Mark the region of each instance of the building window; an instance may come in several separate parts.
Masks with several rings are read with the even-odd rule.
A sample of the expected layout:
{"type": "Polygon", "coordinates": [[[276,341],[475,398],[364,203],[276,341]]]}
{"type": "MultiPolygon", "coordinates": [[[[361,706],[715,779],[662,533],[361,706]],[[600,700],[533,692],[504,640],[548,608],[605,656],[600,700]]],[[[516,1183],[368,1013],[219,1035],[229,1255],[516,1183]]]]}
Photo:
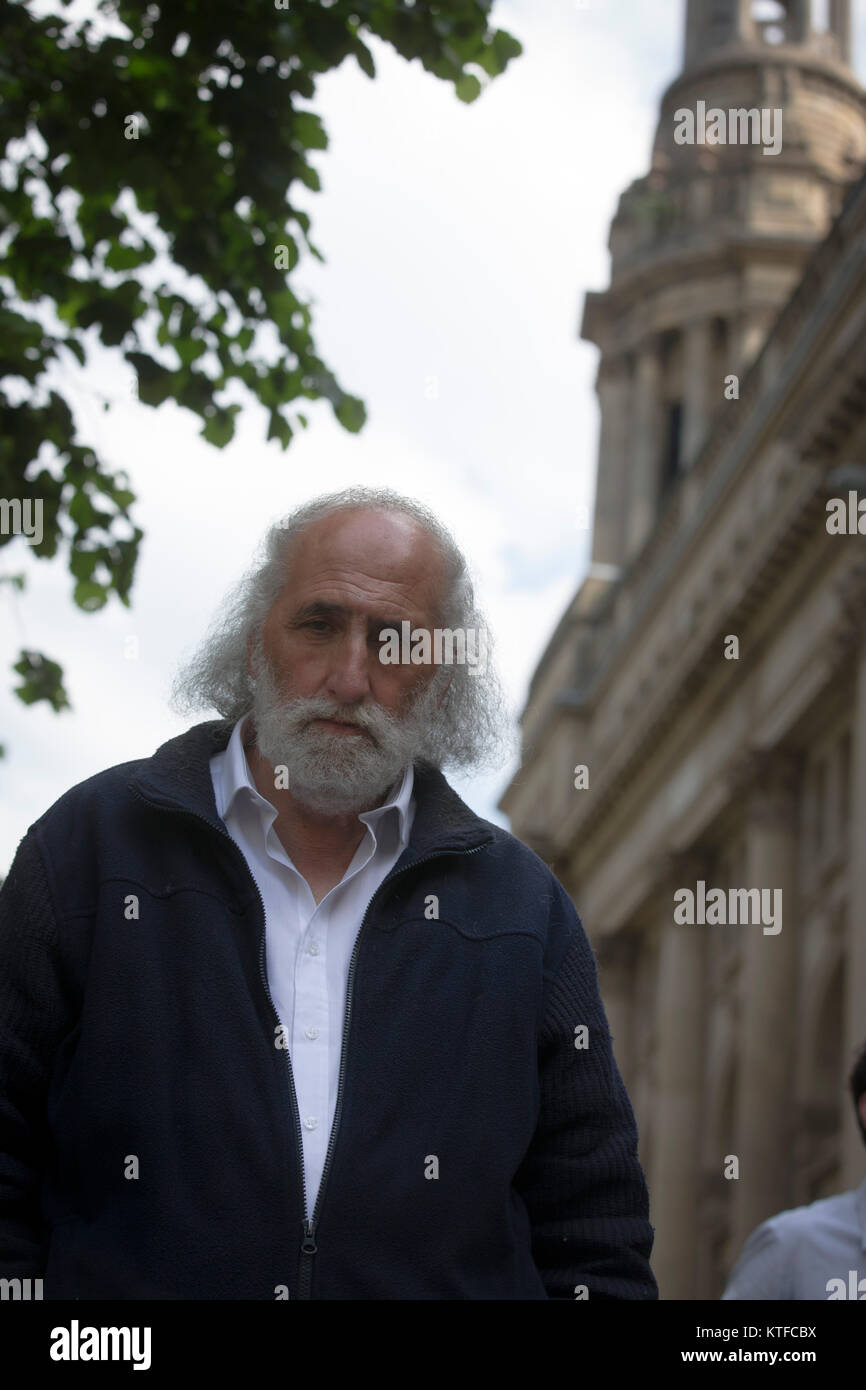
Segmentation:
{"type": "Polygon", "coordinates": [[[787,37],[788,22],[789,18],[787,5],[776,0],[753,0],[751,15],[758,37],[768,44],[778,44],[784,42],[787,37]]]}

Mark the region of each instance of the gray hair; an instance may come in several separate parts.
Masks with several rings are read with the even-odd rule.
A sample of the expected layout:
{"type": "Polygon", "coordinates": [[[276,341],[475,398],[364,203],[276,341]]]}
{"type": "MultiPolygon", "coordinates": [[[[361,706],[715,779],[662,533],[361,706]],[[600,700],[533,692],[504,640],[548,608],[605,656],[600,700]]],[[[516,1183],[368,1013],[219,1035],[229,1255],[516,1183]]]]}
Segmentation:
{"type": "Polygon", "coordinates": [[[172,685],[169,707],[183,715],[204,708],[215,708],[222,717],[235,721],[252,708],[255,688],[247,669],[248,641],[257,649],[268,613],[285,586],[287,564],[299,535],[310,525],[337,512],[370,509],[403,515],[417,522],[435,544],[442,561],[444,584],[438,624],[443,628],[475,631],[488,659],[483,671],[458,662],[449,667],[452,679],[422,754],[434,766],[452,765],[460,767],[499,766],[507,750],[505,697],[491,659],[493,644],[488,622],[477,606],[468,563],[451,534],[426,506],[389,489],[355,486],[308,501],[271,526],[259,548],[259,557],[228,593],[199,648],[183,663],[172,685]]]}

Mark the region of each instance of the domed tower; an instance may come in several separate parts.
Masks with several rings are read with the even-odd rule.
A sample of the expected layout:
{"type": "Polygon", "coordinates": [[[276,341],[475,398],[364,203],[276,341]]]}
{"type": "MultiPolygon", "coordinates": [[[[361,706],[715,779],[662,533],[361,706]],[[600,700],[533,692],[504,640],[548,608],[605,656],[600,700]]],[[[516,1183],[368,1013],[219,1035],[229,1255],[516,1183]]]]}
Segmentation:
{"type": "Polygon", "coordinates": [[[771,325],[799,281],[813,246],[825,236],[850,184],[866,165],[866,96],[851,68],[851,0],[825,0],[823,7],[806,0],[687,0],[684,69],[663,95],[649,174],[633,183],[622,196],[610,232],[611,284],[605,292],[587,294],[581,335],[602,350],[598,377],[601,423],[591,578],[602,588],[633,560],[652,530],[670,489],[696,459],[716,412],[725,406],[725,378],[744,373],[761,349],[771,325]]]}

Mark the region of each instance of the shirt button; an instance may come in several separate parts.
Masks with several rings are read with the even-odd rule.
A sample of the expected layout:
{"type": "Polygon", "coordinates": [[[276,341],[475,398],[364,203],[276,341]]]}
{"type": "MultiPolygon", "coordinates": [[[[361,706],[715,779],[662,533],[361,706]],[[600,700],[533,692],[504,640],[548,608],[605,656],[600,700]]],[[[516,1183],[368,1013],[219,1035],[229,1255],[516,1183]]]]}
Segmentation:
{"type": "Polygon", "coordinates": [[[319,945],[314,941],[309,944],[308,951],[310,955],[315,955],[319,954],[319,945]]]}
{"type": "Polygon", "coordinates": [[[305,1031],[306,1035],[309,1039],[314,1040],[318,1038],[319,1034],[318,1028],[314,1027],[308,1027],[305,1031]]]}
{"type": "Polygon", "coordinates": [[[312,1130],[316,1128],[318,1122],[315,1117],[307,1117],[304,1121],[304,1125],[307,1130],[312,1130]]]}

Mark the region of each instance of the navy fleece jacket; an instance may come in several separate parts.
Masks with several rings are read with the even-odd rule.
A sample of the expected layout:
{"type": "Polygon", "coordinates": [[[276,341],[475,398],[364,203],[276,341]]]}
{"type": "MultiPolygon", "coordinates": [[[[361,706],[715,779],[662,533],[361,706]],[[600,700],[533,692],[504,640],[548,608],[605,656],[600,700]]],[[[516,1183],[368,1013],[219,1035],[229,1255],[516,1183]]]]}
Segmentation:
{"type": "Polygon", "coordinates": [[[211,719],[166,742],[152,757],[113,767],[72,788],[27,830],[0,894],[0,1276],[43,1277],[46,1299],[575,1299],[655,1299],[658,1291],[648,1263],[653,1237],[632,1109],[614,1058],[591,947],[567,893],[540,859],[512,835],[473,814],[436,768],[416,764],[416,814],[409,844],[368,905],[352,955],[338,1103],[322,1188],[313,1213],[304,1210],[299,1121],[288,1053],[274,1043],[279,1031],[264,972],[264,907],[246,862],[216,812],[208,760],[229,741],[232,721],[211,719]],[[574,1046],[579,1025],[588,1027],[588,1047],[574,1046]]]}

